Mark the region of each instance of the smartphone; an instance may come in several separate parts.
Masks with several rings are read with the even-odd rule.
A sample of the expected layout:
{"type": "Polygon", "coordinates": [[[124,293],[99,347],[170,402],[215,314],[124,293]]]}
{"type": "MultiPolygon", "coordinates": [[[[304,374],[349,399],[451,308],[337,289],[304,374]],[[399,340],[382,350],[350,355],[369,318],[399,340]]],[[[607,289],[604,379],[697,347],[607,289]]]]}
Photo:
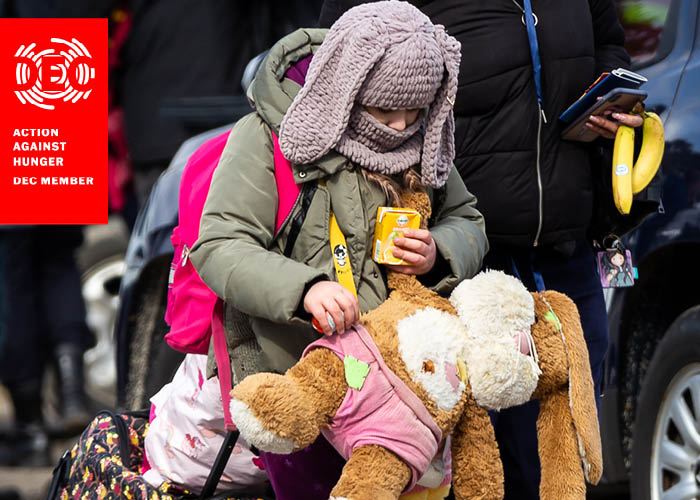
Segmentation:
{"type": "Polygon", "coordinates": [[[615,108],[615,111],[625,113],[630,112],[638,102],[644,101],[647,96],[647,92],[642,90],[625,88],[615,88],[606,94],[584,112],[569,125],[564,130],[561,134],[562,139],[567,140],[585,142],[590,142],[596,139],[599,135],[585,126],[586,123],[591,115],[601,115],[611,108],[615,108]]]}

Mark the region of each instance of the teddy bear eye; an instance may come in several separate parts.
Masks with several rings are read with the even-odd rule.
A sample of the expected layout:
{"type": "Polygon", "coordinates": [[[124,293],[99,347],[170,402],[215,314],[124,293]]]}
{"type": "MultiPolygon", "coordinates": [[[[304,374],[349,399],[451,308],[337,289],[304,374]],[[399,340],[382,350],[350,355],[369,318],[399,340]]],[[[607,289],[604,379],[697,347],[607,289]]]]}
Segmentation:
{"type": "Polygon", "coordinates": [[[435,373],[435,368],[434,363],[430,360],[424,360],[422,366],[422,371],[426,373],[435,373]]]}

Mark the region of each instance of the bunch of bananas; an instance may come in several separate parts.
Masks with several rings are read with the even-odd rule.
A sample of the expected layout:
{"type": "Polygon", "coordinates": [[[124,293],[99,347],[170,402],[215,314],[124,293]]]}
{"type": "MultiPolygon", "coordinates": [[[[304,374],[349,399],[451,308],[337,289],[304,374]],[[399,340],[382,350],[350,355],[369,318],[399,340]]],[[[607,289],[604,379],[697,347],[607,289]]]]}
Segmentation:
{"type": "Polygon", "coordinates": [[[657,114],[646,111],[643,115],[643,139],[638,158],[634,164],[634,145],[635,129],[626,125],[622,125],[618,128],[614,144],[612,167],[612,186],[614,201],[619,212],[626,215],[630,212],[634,195],[642,191],[653,179],[661,163],[665,145],[663,124],[657,114]]]}

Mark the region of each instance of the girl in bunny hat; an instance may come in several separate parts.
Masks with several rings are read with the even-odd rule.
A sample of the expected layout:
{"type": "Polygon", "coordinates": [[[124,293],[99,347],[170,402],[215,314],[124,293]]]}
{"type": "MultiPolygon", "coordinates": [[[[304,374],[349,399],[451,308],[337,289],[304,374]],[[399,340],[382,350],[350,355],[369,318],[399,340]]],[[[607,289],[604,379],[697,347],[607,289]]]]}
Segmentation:
{"type": "MultiPolygon", "coordinates": [[[[447,294],[462,280],[478,273],[487,247],[482,216],[475,208],[476,199],[469,193],[454,168],[454,123],[452,107],[457,89],[460,49],[458,42],[407,2],[385,1],[361,5],[346,12],[329,30],[301,29],[280,40],[268,53],[247,94],[255,111],[240,120],[231,133],[212,181],[202,217],[199,238],[189,255],[203,281],[225,301],[225,323],[234,383],[257,371],[284,372],[298,360],[306,346],[319,337],[311,322],[313,318],[324,335],[340,334],[387,298],[385,266],[371,259],[377,208],[397,205],[402,190],[424,190],[434,206],[428,229],[410,230],[395,239],[394,255],[406,264],[391,268],[415,276],[440,294],[447,294]],[[301,189],[291,214],[276,228],[278,193],[274,158],[277,136],[281,153],[291,162],[294,181],[301,189]],[[351,270],[351,286],[337,281],[329,233],[333,219],[345,238],[343,255],[351,270]]],[[[313,446],[289,456],[260,454],[278,499],[327,498],[344,462],[322,437],[313,446]]]]}

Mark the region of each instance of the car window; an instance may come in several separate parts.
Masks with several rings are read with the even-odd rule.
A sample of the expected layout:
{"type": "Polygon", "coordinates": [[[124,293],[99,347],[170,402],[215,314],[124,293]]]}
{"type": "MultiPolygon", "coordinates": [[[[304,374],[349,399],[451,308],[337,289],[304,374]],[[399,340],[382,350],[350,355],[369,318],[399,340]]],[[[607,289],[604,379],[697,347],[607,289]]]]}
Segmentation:
{"type": "Polygon", "coordinates": [[[673,0],[617,0],[617,10],[620,21],[625,31],[626,37],[625,46],[632,60],[633,67],[643,66],[647,62],[658,58],[661,44],[669,15],[670,6],[673,0]]]}

